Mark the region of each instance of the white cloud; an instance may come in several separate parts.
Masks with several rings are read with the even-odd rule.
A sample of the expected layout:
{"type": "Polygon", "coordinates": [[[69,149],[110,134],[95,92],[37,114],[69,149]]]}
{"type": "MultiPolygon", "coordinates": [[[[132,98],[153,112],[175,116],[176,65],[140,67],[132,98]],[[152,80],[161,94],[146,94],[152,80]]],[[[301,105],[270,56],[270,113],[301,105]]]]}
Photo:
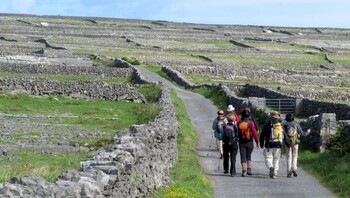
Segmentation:
{"type": "Polygon", "coordinates": [[[31,8],[35,6],[36,2],[36,0],[12,0],[11,3],[11,7],[15,10],[21,12],[26,12],[31,9],[31,8]]]}

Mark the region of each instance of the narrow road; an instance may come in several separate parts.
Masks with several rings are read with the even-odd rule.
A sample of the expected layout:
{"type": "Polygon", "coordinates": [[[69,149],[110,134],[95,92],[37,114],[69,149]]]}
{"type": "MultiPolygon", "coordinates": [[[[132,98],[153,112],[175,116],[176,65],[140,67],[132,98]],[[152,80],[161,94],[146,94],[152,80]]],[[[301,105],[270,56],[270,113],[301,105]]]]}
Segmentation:
{"type": "Polygon", "coordinates": [[[253,175],[245,177],[240,176],[241,170],[239,152],[237,156],[237,174],[234,178],[222,173],[223,169],[222,160],[219,159],[219,154],[216,150],[214,140],[209,148],[213,132],[211,128],[212,122],[216,116],[217,108],[213,105],[211,101],[198,94],[181,89],[175,86],[163,78],[139,66],[135,66],[141,72],[144,77],[150,81],[161,82],[170,89],[173,89],[186,105],[187,112],[190,117],[200,139],[198,147],[198,155],[201,165],[214,185],[215,191],[215,197],[219,198],[238,197],[264,197],[269,198],[274,197],[293,198],[297,197],[300,198],[304,197],[307,198],[312,197],[323,198],[336,197],[321,185],[315,179],[305,172],[299,166],[298,173],[298,177],[290,178],[286,178],[286,156],[283,154],[280,164],[280,169],[276,179],[271,179],[268,174],[268,170],[265,165],[262,153],[262,149],[254,149],[252,156],[252,171],[253,175]]]}

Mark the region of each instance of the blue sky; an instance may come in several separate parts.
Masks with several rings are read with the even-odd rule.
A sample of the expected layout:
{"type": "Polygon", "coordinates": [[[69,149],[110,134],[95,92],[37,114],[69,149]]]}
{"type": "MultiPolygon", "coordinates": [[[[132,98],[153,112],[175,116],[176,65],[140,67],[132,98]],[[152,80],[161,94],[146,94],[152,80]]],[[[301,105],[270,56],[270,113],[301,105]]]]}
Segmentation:
{"type": "Polygon", "coordinates": [[[175,0],[73,0],[0,0],[0,13],[17,13],[26,14],[49,15],[74,16],[93,17],[107,17],[133,19],[162,20],[178,22],[200,23],[209,24],[254,25],[278,26],[299,27],[329,27],[350,28],[350,0],[175,0]]]}

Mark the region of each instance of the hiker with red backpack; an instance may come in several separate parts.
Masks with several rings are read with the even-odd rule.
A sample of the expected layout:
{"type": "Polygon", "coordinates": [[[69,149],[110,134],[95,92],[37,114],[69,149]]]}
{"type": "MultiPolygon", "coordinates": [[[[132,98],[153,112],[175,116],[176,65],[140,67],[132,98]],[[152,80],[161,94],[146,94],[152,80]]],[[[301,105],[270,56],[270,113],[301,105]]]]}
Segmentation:
{"type": "Polygon", "coordinates": [[[251,117],[251,112],[249,108],[245,108],[241,113],[241,121],[239,121],[237,125],[238,127],[239,146],[240,152],[242,171],[242,175],[240,176],[245,177],[248,173],[248,175],[252,175],[251,166],[251,155],[253,151],[254,147],[253,143],[253,139],[255,140],[257,148],[259,148],[259,141],[256,124],[251,117]]]}
{"type": "Polygon", "coordinates": [[[283,122],[283,126],[286,133],[285,137],[286,137],[285,143],[287,150],[287,177],[290,178],[293,174],[294,178],[298,176],[296,172],[297,170],[297,165],[298,151],[300,140],[299,141],[300,136],[306,137],[305,136],[309,135],[309,134],[311,130],[309,128],[305,133],[300,126],[294,119],[294,118],[293,114],[287,114],[285,117],[285,122],[283,122]]]}
{"type": "Polygon", "coordinates": [[[235,176],[236,174],[236,165],[235,167],[236,162],[236,158],[238,151],[238,143],[237,145],[238,137],[238,131],[234,115],[230,114],[226,117],[228,122],[225,126],[224,132],[220,138],[221,139],[223,140],[223,155],[224,161],[223,159],[224,174],[227,174],[229,171],[229,160],[230,162],[230,173],[231,177],[235,176]]]}
{"type": "Polygon", "coordinates": [[[282,126],[282,120],[279,113],[276,111],[272,111],[269,116],[269,120],[264,126],[260,135],[260,145],[263,150],[264,148],[264,151],[265,163],[270,172],[269,173],[270,178],[275,179],[277,175],[277,173],[279,169],[279,161],[280,159],[282,142],[285,135],[286,134],[282,126]]]}
{"type": "Polygon", "coordinates": [[[213,131],[214,129],[214,135],[216,143],[217,148],[219,151],[220,155],[220,159],[224,158],[223,157],[223,151],[222,144],[222,140],[219,140],[219,138],[224,132],[224,128],[226,124],[225,121],[226,118],[225,117],[224,111],[220,110],[217,112],[217,116],[214,120],[212,126],[213,131]]]}

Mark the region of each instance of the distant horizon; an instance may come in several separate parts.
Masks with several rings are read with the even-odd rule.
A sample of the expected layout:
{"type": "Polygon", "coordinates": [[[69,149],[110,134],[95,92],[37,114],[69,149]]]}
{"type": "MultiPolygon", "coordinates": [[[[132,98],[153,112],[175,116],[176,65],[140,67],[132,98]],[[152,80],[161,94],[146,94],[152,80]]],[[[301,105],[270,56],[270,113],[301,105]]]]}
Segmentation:
{"type": "Polygon", "coordinates": [[[107,19],[126,20],[131,20],[150,21],[160,21],[172,23],[188,24],[207,25],[212,25],[235,26],[255,26],[259,27],[260,26],[267,27],[271,27],[290,28],[303,28],[307,29],[308,28],[313,29],[311,28],[330,29],[349,29],[350,31],[350,28],[334,27],[311,27],[313,26],[308,27],[288,26],[271,25],[255,24],[223,24],[203,23],[187,22],[171,21],[167,20],[147,19],[141,19],[121,18],[110,17],[98,16],[79,16],[59,15],[43,15],[33,14],[13,13],[0,13],[0,15],[21,15],[25,16],[25,15],[29,16],[42,17],[64,17],[71,18],[69,17],[76,18],[81,18],[92,19],[96,18],[107,19]]]}
{"type": "Polygon", "coordinates": [[[218,0],[214,1],[206,0],[154,0],[150,2],[145,0],[102,0],[98,1],[90,0],[61,0],[57,1],[47,0],[2,0],[0,7],[0,13],[9,14],[18,14],[42,16],[50,16],[104,18],[134,20],[165,21],[179,23],[185,23],[215,25],[269,26],[277,27],[314,28],[333,28],[350,29],[350,13],[348,10],[350,6],[350,1],[346,0],[282,0],[238,0],[234,1],[226,0],[218,0]]]}

